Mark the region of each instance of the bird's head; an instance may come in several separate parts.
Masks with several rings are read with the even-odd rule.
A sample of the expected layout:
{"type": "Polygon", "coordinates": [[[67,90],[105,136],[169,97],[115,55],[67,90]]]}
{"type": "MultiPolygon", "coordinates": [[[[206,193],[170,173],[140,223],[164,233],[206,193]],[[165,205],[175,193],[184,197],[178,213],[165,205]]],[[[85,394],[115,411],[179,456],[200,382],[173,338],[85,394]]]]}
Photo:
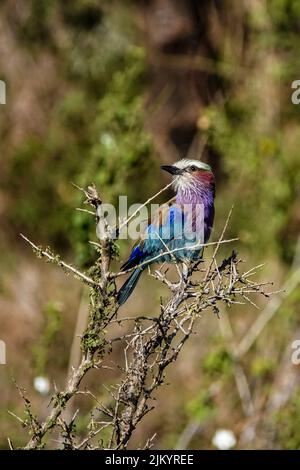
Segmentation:
{"type": "Polygon", "coordinates": [[[214,178],[211,167],[207,164],[198,160],[183,159],[171,165],[165,165],[161,166],[162,169],[170,173],[173,177],[175,190],[186,190],[195,188],[196,189],[200,186],[214,184],[214,178]]]}

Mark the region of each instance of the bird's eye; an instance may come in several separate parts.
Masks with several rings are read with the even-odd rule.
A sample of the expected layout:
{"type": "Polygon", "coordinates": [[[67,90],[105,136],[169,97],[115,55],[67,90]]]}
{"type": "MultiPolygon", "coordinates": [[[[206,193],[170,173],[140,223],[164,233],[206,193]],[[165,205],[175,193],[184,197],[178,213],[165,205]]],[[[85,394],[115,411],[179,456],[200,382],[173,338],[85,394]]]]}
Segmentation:
{"type": "Polygon", "coordinates": [[[193,172],[198,170],[198,168],[194,165],[193,164],[190,168],[191,172],[192,170],[193,172]]]}

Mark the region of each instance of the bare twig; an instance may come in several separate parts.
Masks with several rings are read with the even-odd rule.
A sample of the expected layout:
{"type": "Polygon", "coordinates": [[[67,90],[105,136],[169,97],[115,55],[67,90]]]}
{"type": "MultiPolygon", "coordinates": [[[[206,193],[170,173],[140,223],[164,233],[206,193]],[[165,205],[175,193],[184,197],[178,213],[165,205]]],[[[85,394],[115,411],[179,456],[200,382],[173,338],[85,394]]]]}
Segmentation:
{"type": "Polygon", "coordinates": [[[130,221],[139,213],[141,209],[147,205],[156,198],[172,186],[173,182],[171,182],[165,186],[155,194],[149,198],[146,202],[140,205],[133,213],[133,214],[124,221],[120,223],[118,230],[119,232],[123,229],[122,228],[129,224],[130,221]]]}
{"type": "Polygon", "coordinates": [[[20,233],[20,235],[32,248],[36,252],[39,257],[44,257],[51,262],[63,268],[68,272],[71,272],[76,277],[81,279],[87,284],[91,286],[97,286],[96,282],[84,273],[63,261],[57,256],[52,255],[48,250],[44,250],[40,247],[36,245],[24,235],[20,233]]]}

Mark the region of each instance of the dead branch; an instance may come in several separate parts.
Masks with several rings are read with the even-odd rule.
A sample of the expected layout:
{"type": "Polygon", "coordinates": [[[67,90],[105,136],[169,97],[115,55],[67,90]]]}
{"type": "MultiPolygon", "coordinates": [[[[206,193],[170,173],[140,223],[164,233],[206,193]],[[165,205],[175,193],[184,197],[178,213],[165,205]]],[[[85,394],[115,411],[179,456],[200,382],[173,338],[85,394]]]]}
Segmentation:
{"type": "MultiPolygon", "coordinates": [[[[224,240],[224,235],[229,221],[230,213],[219,241],[205,244],[215,246],[212,257],[207,260],[206,267],[199,267],[199,261],[190,263],[183,274],[181,266],[177,265],[179,280],[176,284],[168,278],[168,271],[160,269],[151,274],[169,289],[169,295],[166,300],[162,300],[158,314],[120,318],[116,318],[118,309],[115,280],[119,273],[110,272],[110,263],[116,251],[111,229],[108,225],[102,211],[102,202],[94,185],[86,190],[79,188],[85,196],[86,201],[93,209],[99,240],[97,244],[98,258],[87,274],[61,260],[48,249],[44,250],[23,236],[37,254],[70,273],[90,288],[89,319],[81,338],[81,359],[79,365],[69,370],[69,379],[63,391],[55,391],[50,401],[50,411],[48,416],[41,424],[32,411],[30,402],[22,391],[27,413],[27,419],[20,422],[28,431],[31,437],[24,449],[39,449],[45,446],[51,446],[51,433],[55,432],[58,438],[58,448],[73,449],[126,449],[137,426],[153,408],[156,390],[164,384],[166,370],[169,365],[175,363],[185,344],[195,330],[198,321],[206,311],[218,314],[222,305],[228,305],[248,303],[253,305],[251,294],[269,296],[265,290],[270,283],[253,281],[252,277],[256,267],[245,272],[241,272],[241,262],[235,252],[221,262],[217,262],[220,246],[236,239],[224,240]],[[81,384],[83,379],[91,369],[111,368],[112,367],[121,373],[119,381],[111,386],[101,385],[107,393],[107,402],[101,402],[88,390],[82,390],[81,384]],[[63,413],[70,405],[70,401],[79,394],[93,400],[94,405],[84,438],[76,435],[76,421],[78,414],[63,413]],[[108,366],[105,362],[116,344],[121,344],[124,350],[124,363],[108,366]],[[125,333],[115,335],[115,325],[126,328],[125,333]]],[[[241,388],[240,393],[249,410],[250,397],[245,395],[245,388],[241,388]]],[[[146,441],[144,448],[151,448],[153,437],[146,441]]],[[[162,253],[153,261],[159,261],[162,253]]]]}

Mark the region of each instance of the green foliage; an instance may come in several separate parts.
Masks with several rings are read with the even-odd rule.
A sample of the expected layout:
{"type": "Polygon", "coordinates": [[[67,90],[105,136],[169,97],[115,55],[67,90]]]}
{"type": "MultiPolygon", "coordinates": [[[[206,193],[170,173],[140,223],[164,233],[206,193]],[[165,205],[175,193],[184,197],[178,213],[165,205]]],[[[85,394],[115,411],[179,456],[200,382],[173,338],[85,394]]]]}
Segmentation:
{"type": "Polygon", "coordinates": [[[56,303],[50,302],[45,305],[42,311],[44,319],[44,325],[38,343],[32,347],[32,355],[34,359],[34,367],[36,375],[45,375],[46,368],[49,357],[51,350],[51,348],[55,342],[57,335],[61,328],[62,322],[61,313],[61,309],[56,303]]]}
{"type": "Polygon", "coordinates": [[[71,181],[83,186],[95,182],[105,202],[115,202],[118,194],[128,194],[131,200],[136,197],[136,185],[132,183],[143,173],[143,187],[139,186],[140,199],[153,188],[148,177],[150,167],[153,174],[153,153],[151,139],[143,127],[144,118],[143,101],[145,77],[144,50],[134,44],[132,24],[126,8],[116,14],[112,8],[104,12],[95,0],[56,2],[37,2],[33,0],[27,6],[28,13],[19,26],[27,48],[33,47],[37,57],[49,46],[53,57],[61,65],[53,101],[49,106],[47,129],[36,135],[28,135],[15,149],[10,159],[7,172],[6,189],[11,198],[7,218],[16,232],[23,231],[40,240],[61,248],[69,248],[71,243],[80,265],[87,265],[94,257],[94,251],[87,241],[95,237],[91,217],[75,212],[70,218],[71,209],[82,204],[82,196],[71,185],[71,181]],[[54,18],[60,18],[59,32],[65,37],[62,43],[54,18]],[[129,20],[120,22],[120,18],[129,20]]]}
{"type": "MultiPolygon", "coordinates": [[[[300,166],[299,154],[300,136],[298,123],[300,108],[291,102],[291,85],[294,80],[299,79],[299,21],[300,9],[298,0],[269,0],[264,7],[259,3],[252,5],[246,20],[249,28],[249,41],[243,63],[239,62],[235,70],[234,57],[231,57],[233,79],[226,82],[227,95],[223,102],[208,106],[201,114],[199,125],[201,132],[206,132],[213,155],[218,155],[221,163],[221,170],[227,186],[217,190],[222,197],[217,198],[218,209],[224,214],[234,202],[234,212],[230,228],[233,234],[238,235],[243,245],[259,258],[263,255],[281,257],[287,262],[291,261],[299,231],[297,204],[300,195],[299,190],[300,166]]],[[[227,56],[223,51],[223,61],[227,56]]]]}
{"type": "Polygon", "coordinates": [[[213,418],[215,414],[215,408],[214,403],[210,394],[206,391],[200,391],[196,397],[192,400],[187,403],[186,408],[188,416],[193,419],[203,423],[213,418]]]}
{"type": "MultiPolygon", "coordinates": [[[[79,178],[80,185],[85,186],[92,180],[98,188],[103,188],[106,202],[111,202],[117,204],[119,195],[125,194],[129,197],[128,204],[136,201],[137,189],[134,183],[141,174],[146,175],[143,179],[143,186],[139,188],[140,203],[151,187],[150,168],[153,173],[155,167],[151,140],[147,133],[142,129],[143,117],[143,100],[141,92],[144,67],[143,50],[133,46],[128,53],[127,71],[116,71],[108,87],[105,95],[98,103],[97,117],[93,126],[94,143],[91,148],[90,156],[79,178]]],[[[91,252],[86,253],[88,247],[87,239],[91,234],[93,223],[90,217],[80,214],[74,214],[73,221],[75,229],[72,234],[72,239],[80,256],[79,261],[81,263],[88,260],[91,252]]]]}
{"type": "Polygon", "coordinates": [[[273,361],[268,358],[259,356],[256,356],[253,360],[251,364],[251,372],[253,377],[256,378],[270,379],[272,377],[272,373],[274,372],[276,365],[273,361]]]}
{"type": "Polygon", "coordinates": [[[280,448],[288,450],[300,450],[300,422],[298,418],[300,411],[300,394],[298,391],[293,399],[289,402],[287,406],[279,412],[278,412],[274,418],[274,424],[276,427],[277,433],[277,437],[280,447],[280,448]]]}
{"type": "MultiPolygon", "coordinates": [[[[93,354],[96,350],[99,357],[103,354],[108,343],[105,338],[106,331],[103,329],[103,325],[107,322],[109,318],[114,316],[116,306],[115,302],[115,298],[113,295],[109,296],[103,296],[103,293],[97,288],[92,288],[90,292],[89,324],[87,329],[81,339],[81,347],[83,352],[85,353],[89,352],[93,354]]],[[[107,292],[113,292],[115,289],[115,283],[111,283],[107,287],[107,292]]],[[[94,272],[92,277],[96,279],[94,272]]],[[[96,269],[98,269],[96,264],[96,269]]]]}
{"type": "Polygon", "coordinates": [[[223,170],[226,175],[228,191],[224,190],[225,196],[222,204],[225,208],[230,195],[235,206],[231,228],[232,232],[239,235],[241,242],[259,255],[268,252],[279,253],[286,261],[291,259],[296,236],[296,232],[289,232],[287,241],[285,237],[288,231],[286,229],[293,214],[295,200],[299,195],[299,190],[295,180],[300,178],[300,161],[294,157],[300,143],[300,136],[298,131],[294,132],[292,139],[286,140],[285,131],[273,133],[269,132],[261,132],[256,129],[256,121],[259,111],[254,104],[255,100],[242,96],[235,100],[233,99],[225,105],[224,109],[210,108],[206,111],[212,120],[210,134],[212,145],[223,157],[223,170]],[[237,203],[240,199],[242,194],[242,203],[237,203]]]}
{"type": "Polygon", "coordinates": [[[225,349],[215,347],[212,351],[211,350],[203,360],[202,365],[203,372],[212,378],[214,377],[218,377],[221,375],[225,376],[231,373],[232,367],[232,360],[228,353],[225,349]]]}

